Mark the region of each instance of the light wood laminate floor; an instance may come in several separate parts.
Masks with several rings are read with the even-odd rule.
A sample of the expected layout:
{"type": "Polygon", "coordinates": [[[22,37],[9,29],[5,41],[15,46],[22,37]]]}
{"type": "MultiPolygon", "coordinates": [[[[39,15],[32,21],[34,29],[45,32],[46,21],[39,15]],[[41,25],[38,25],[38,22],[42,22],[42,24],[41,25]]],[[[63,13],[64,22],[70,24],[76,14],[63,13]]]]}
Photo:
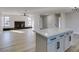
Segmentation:
{"type": "MultiPolygon", "coordinates": [[[[1,33],[0,34],[0,52],[35,52],[35,40],[36,42],[35,37],[35,33],[31,30],[33,29],[25,29],[21,30],[15,30],[9,31],[5,31],[1,33]]],[[[71,49],[70,47],[67,51],[68,52],[79,52],[79,35],[74,35],[73,38],[71,49]]]]}
{"type": "Polygon", "coordinates": [[[18,51],[23,52],[25,51],[28,52],[30,51],[31,52],[35,50],[35,36],[34,32],[30,29],[27,29],[23,30],[15,30],[9,31],[5,31],[1,33],[0,34],[0,51],[3,52],[1,51],[6,52],[17,52],[15,51],[20,52],[18,51]]]}

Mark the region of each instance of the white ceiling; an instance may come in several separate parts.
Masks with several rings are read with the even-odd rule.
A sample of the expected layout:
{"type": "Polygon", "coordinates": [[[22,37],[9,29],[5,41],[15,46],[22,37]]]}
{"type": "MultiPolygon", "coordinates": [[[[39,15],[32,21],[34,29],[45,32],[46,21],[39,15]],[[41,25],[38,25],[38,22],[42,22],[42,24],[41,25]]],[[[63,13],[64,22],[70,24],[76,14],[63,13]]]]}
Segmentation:
{"type": "Polygon", "coordinates": [[[71,12],[72,8],[68,7],[0,7],[0,12],[2,12],[2,14],[17,14],[15,15],[19,14],[17,15],[23,14],[26,9],[27,11],[27,13],[38,13],[43,14],[50,13],[54,13],[67,12],[71,12]]]}

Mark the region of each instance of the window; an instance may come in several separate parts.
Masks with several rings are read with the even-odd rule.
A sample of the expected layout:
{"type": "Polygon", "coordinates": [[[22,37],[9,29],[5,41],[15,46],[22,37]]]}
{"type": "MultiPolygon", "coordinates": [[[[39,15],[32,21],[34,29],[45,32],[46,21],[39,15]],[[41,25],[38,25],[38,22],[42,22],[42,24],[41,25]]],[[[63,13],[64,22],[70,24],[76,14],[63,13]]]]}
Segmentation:
{"type": "Polygon", "coordinates": [[[30,17],[28,17],[28,26],[31,26],[32,24],[32,22],[30,17]]]}
{"type": "Polygon", "coordinates": [[[10,26],[10,17],[6,16],[5,16],[3,17],[2,18],[3,22],[3,26],[6,27],[6,26],[10,26]]]}

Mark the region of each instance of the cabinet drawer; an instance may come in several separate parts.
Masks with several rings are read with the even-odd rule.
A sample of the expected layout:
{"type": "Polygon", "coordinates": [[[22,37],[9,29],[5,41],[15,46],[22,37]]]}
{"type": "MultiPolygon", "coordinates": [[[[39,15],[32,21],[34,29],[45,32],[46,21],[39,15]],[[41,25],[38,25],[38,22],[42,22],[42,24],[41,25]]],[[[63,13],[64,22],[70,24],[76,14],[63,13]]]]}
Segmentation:
{"type": "Polygon", "coordinates": [[[65,32],[64,34],[58,35],[58,39],[64,39],[65,35],[65,32]]]}
{"type": "Polygon", "coordinates": [[[51,44],[57,40],[55,36],[54,38],[50,39],[48,39],[48,44],[51,44]]]}
{"type": "Polygon", "coordinates": [[[60,39],[56,42],[57,45],[56,46],[57,52],[63,52],[64,50],[64,38],[60,39]]]}
{"type": "Polygon", "coordinates": [[[48,51],[51,52],[56,52],[56,44],[57,46],[56,41],[58,40],[54,39],[56,40],[51,40],[53,41],[49,40],[47,47],[48,51]]]}

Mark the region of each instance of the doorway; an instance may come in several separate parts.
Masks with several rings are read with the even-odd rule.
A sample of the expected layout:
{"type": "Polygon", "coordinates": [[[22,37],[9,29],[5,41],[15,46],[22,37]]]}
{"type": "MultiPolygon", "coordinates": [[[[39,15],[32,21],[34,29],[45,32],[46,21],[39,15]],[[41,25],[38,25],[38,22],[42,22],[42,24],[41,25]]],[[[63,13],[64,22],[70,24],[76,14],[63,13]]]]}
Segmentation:
{"type": "Polygon", "coordinates": [[[47,28],[47,15],[41,15],[40,17],[40,21],[38,22],[42,23],[40,25],[40,29],[44,29],[47,28]]]}
{"type": "Polygon", "coordinates": [[[56,14],[56,23],[55,24],[57,28],[60,28],[61,26],[61,14],[56,14]]]}

